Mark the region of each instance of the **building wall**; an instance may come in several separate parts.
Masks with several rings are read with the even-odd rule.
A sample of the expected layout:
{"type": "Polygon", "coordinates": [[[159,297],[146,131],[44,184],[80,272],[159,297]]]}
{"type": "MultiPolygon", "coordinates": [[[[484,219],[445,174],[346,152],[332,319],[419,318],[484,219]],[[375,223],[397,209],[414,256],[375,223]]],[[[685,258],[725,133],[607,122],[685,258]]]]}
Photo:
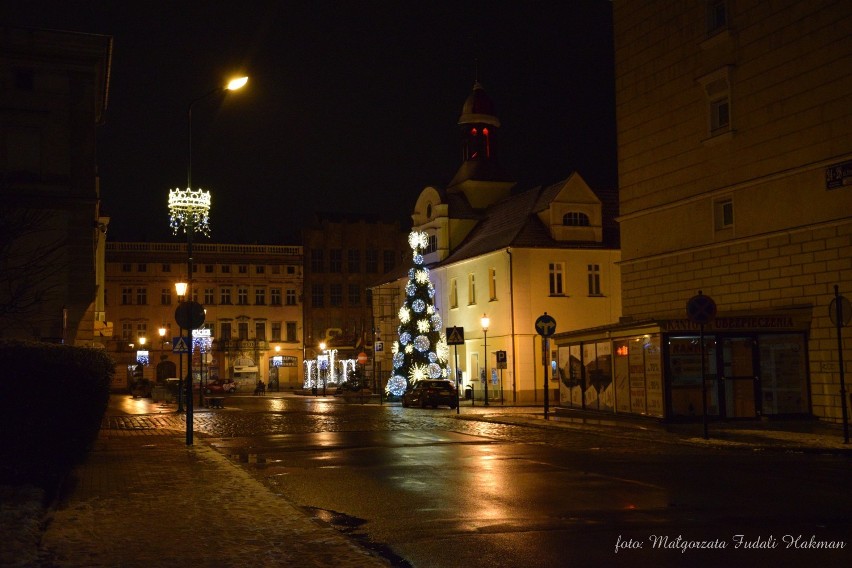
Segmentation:
{"type": "MultiPolygon", "coordinates": [[[[258,375],[241,377],[252,384],[257,377],[269,383],[271,358],[277,355],[295,358],[295,366],[278,368],[279,388],[299,388],[302,384],[303,353],[302,292],[302,248],[294,246],[206,244],[194,243],[193,248],[195,275],[193,281],[193,297],[206,308],[205,327],[210,327],[214,339],[210,366],[218,377],[237,377],[235,366],[244,364],[243,358],[254,360],[258,375]],[[248,291],[246,304],[239,304],[239,288],[248,291]],[[273,303],[272,288],[281,290],[280,303],[273,303]],[[281,323],[280,339],[273,336],[273,323],[281,323]],[[295,326],[295,337],[287,338],[287,322],[295,326]],[[256,290],[265,291],[264,303],[257,304],[256,290]],[[246,323],[247,332],[244,338],[239,337],[239,323],[246,323]],[[231,326],[231,337],[223,337],[223,323],[231,326]],[[223,302],[222,289],[230,290],[231,302],[223,302]],[[263,324],[265,337],[257,337],[256,324],[263,324]],[[212,289],[212,302],[205,296],[212,289]]],[[[116,388],[122,388],[127,380],[125,368],[134,363],[142,327],[153,364],[144,370],[145,378],[156,379],[155,367],[162,357],[177,363],[177,356],[170,353],[171,339],[180,333],[174,317],[178,302],[174,286],[176,282],[186,281],[186,245],[175,243],[107,243],[106,281],[107,293],[106,312],[112,331],[112,338],[103,338],[109,350],[114,352],[117,361],[116,388]],[[165,344],[159,344],[158,330],[162,325],[168,329],[165,344]],[[125,288],[130,288],[130,303],[124,303],[122,295],[125,288]],[[144,304],[139,302],[139,289],[146,291],[144,304]]]]}
{"type": "Polygon", "coordinates": [[[786,307],[811,306],[813,315],[809,343],[812,410],[816,416],[836,420],[840,415],[839,372],[828,308],[837,284],[848,296],[852,281],[852,181],[829,190],[826,177],[831,167],[852,161],[852,42],[848,42],[852,4],[834,1],[768,3],[757,0],[726,2],[727,24],[708,34],[708,2],[630,2],[614,2],[617,105],[624,315],[635,319],[683,316],[687,300],[700,290],[715,299],[720,313],[769,311],[786,307]],[[713,131],[712,103],[720,97],[729,101],[729,124],[713,131]],[[722,214],[726,201],[733,219],[722,214]]]}
{"type": "MultiPolygon", "coordinates": [[[[436,289],[435,304],[446,327],[463,327],[465,343],[456,348],[464,387],[474,383],[474,395],[477,400],[483,399],[484,389],[479,380],[479,370],[485,368],[490,379],[492,369],[496,369],[496,350],[507,351],[507,368],[498,374],[498,386],[489,384],[489,395],[492,405],[500,400],[500,380],[502,376],[503,397],[506,402],[533,403],[543,401],[542,341],[535,328],[535,320],[546,312],[557,320],[557,329],[562,331],[594,327],[617,321],[620,314],[620,277],[618,267],[619,251],[607,249],[543,249],[514,248],[492,252],[431,270],[430,277],[436,289]],[[565,269],[564,296],[551,296],[549,263],[564,263],[565,269]],[[599,265],[601,273],[601,295],[588,295],[587,267],[590,263],[599,265]],[[491,319],[487,334],[487,368],[485,337],[481,323],[483,314],[491,319]],[[476,293],[474,302],[469,297],[469,278],[474,275],[476,293]],[[489,279],[491,269],[497,278],[492,299],[489,279]],[[457,303],[454,308],[451,293],[453,279],[457,284],[457,303]]],[[[384,321],[382,336],[388,346],[381,360],[383,369],[392,369],[390,346],[396,338],[397,313],[388,307],[385,318],[377,316],[377,320],[384,321]]],[[[398,310],[408,277],[374,289],[374,298],[383,297],[398,310]]],[[[550,400],[556,402],[558,385],[552,381],[550,400]]],[[[450,365],[455,368],[456,346],[450,346],[450,365]]]]}
{"type": "MultiPolygon", "coordinates": [[[[367,344],[372,340],[373,316],[367,286],[383,275],[396,270],[410,262],[405,234],[397,223],[359,219],[330,219],[322,218],[311,228],[303,230],[303,240],[305,255],[305,308],[306,346],[312,353],[322,341],[339,350],[341,359],[357,356],[355,347],[363,338],[367,344]],[[332,304],[331,286],[340,286],[342,296],[339,305],[332,304]],[[313,292],[315,285],[321,288],[323,305],[314,305],[313,292]],[[350,302],[349,286],[356,286],[360,295],[357,304],[350,302]],[[321,269],[317,271],[312,258],[313,251],[320,251],[322,258],[321,269]],[[338,271],[332,267],[331,257],[335,250],[342,260],[338,271]],[[358,255],[357,267],[350,266],[349,259],[350,250],[358,255]],[[375,254],[377,259],[374,268],[367,264],[368,254],[375,254]],[[337,339],[329,336],[341,332],[337,339]],[[385,262],[388,255],[392,263],[385,262]]],[[[357,349],[365,349],[364,344],[357,349]]]]}
{"type": "Polygon", "coordinates": [[[0,144],[0,189],[3,195],[4,257],[0,302],[4,316],[0,317],[0,336],[42,340],[92,346],[96,319],[98,243],[105,236],[97,228],[99,200],[96,160],[96,129],[106,109],[112,42],[111,37],[60,31],[10,28],[0,30],[0,144]],[[17,288],[24,291],[24,297],[15,299],[9,291],[17,288]]]}

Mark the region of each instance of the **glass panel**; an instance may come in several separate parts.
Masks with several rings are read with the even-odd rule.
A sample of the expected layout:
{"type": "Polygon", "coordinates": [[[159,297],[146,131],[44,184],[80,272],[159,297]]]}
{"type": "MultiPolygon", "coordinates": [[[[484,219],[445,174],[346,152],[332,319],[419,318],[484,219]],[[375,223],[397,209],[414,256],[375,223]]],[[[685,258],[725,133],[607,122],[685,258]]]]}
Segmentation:
{"type": "Polygon", "coordinates": [[[760,372],[762,392],[762,409],[764,414],[807,413],[809,406],[807,390],[806,351],[804,336],[800,334],[791,334],[787,335],[762,335],[758,337],[760,356],[760,372]]]}
{"type": "MultiPolygon", "coordinates": [[[[614,354],[614,372],[615,394],[616,412],[627,413],[631,412],[629,363],[633,361],[628,357],[629,349],[627,339],[613,342],[614,354]]],[[[641,349],[639,352],[641,358],[641,349]]]]}
{"type": "MultiPolygon", "coordinates": [[[[683,416],[702,416],[701,372],[701,349],[699,336],[669,337],[669,359],[671,383],[671,404],[673,417],[683,416]]],[[[713,336],[705,336],[705,369],[708,415],[717,415],[719,411],[715,377],[716,373],[715,354],[715,341],[713,336]]]]}

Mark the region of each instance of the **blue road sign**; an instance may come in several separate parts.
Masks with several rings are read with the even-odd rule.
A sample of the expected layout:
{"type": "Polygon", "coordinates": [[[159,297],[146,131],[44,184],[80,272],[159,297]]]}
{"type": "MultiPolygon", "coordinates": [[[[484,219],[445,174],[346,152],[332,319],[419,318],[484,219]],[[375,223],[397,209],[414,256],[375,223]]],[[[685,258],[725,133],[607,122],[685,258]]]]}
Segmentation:
{"type": "Polygon", "coordinates": [[[538,334],[544,337],[550,337],[556,332],[556,320],[545,312],[545,313],[536,320],[535,327],[538,334]]]}
{"type": "Polygon", "coordinates": [[[172,340],[173,349],[173,353],[189,353],[189,337],[179,336],[181,337],[173,337],[172,340]]]}

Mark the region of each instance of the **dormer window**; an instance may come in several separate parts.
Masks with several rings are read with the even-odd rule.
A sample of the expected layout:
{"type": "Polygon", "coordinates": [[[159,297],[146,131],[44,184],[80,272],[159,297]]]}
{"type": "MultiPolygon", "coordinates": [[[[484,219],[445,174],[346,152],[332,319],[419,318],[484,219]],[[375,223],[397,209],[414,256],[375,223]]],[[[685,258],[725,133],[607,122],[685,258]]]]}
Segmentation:
{"type": "Polygon", "coordinates": [[[585,213],[579,212],[567,212],[563,217],[563,225],[568,226],[590,226],[590,222],[589,217],[585,213]]]}

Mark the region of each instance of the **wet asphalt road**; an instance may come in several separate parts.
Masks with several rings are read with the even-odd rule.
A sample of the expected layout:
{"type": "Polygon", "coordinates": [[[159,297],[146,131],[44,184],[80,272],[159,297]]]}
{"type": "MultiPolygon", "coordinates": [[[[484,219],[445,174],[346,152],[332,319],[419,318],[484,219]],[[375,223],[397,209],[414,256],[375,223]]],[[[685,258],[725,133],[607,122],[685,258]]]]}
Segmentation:
{"type": "MultiPolygon", "coordinates": [[[[852,533],[849,461],[844,457],[777,453],[756,453],[670,445],[590,433],[461,420],[449,409],[404,409],[399,406],[346,404],[331,397],[233,397],[227,399],[225,411],[199,411],[194,420],[199,436],[308,513],[382,553],[396,566],[590,566],[594,565],[737,566],[769,561],[778,566],[797,566],[814,562],[840,566],[852,557],[852,533]],[[815,549],[802,543],[845,543],[845,549],[815,549]]],[[[166,413],[158,418],[163,428],[181,427],[181,417],[166,413]]]]}

